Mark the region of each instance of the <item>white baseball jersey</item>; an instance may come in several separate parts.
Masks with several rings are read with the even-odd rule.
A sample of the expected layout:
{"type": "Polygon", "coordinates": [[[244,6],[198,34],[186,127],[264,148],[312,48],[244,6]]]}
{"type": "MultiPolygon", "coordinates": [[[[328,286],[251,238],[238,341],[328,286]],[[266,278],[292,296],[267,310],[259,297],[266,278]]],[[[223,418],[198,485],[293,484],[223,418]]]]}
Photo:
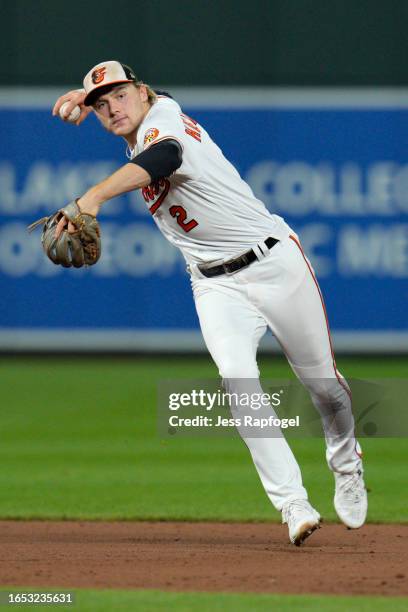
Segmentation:
{"type": "Polygon", "coordinates": [[[229,258],[249,249],[269,236],[279,239],[286,237],[291,230],[280,216],[270,214],[263,203],[255,197],[251,189],[202,127],[195,121],[184,114],[176,101],[160,95],[138,128],[136,148],[130,151],[132,159],[139,153],[164,139],[173,139],[179,142],[183,151],[183,162],[179,169],[169,177],[142,190],[144,198],[157,225],[166,238],[181,250],[188,263],[200,263],[229,258]]]}

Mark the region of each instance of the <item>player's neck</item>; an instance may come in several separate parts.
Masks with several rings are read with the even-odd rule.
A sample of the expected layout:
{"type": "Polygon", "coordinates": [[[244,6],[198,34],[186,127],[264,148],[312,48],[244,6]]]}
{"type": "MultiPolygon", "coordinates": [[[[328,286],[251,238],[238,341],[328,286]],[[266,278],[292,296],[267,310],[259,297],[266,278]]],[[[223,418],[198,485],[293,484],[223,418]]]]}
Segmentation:
{"type": "Polygon", "coordinates": [[[137,132],[138,128],[129,134],[123,137],[129,147],[129,148],[134,149],[136,145],[137,137],[137,132]]]}

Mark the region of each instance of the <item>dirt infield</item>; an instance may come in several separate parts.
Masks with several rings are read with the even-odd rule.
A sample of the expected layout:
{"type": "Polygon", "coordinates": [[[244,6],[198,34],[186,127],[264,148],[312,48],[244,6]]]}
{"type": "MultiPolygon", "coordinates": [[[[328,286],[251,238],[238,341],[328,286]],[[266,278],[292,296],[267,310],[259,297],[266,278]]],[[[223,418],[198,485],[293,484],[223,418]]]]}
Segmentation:
{"type": "Polygon", "coordinates": [[[408,595],[408,525],[367,525],[362,530],[352,531],[338,525],[325,525],[311,536],[300,549],[288,544],[286,526],[273,524],[137,522],[92,522],[0,521],[0,585],[11,586],[109,588],[154,588],[168,590],[305,593],[408,595]]]}

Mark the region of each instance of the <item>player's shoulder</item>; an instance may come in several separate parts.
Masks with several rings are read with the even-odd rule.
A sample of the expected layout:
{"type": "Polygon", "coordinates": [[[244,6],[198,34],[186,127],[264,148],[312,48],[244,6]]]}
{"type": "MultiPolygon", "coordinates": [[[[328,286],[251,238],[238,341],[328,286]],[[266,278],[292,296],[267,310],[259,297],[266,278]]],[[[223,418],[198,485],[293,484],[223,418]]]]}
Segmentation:
{"type": "Polygon", "coordinates": [[[181,109],[177,101],[170,97],[166,95],[158,94],[156,100],[151,109],[149,115],[154,118],[163,116],[164,117],[174,114],[180,115],[181,109]]]}
{"type": "Polygon", "coordinates": [[[181,120],[181,109],[178,103],[173,99],[166,96],[158,96],[142,123],[141,125],[142,129],[155,128],[163,129],[178,126],[181,120]]]}
{"type": "Polygon", "coordinates": [[[152,106],[139,128],[138,133],[138,145],[139,149],[146,148],[155,141],[172,136],[177,139],[180,135],[181,131],[181,109],[178,103],[173,99],[164,95],[158,95],[155,102],[152,106]]]}

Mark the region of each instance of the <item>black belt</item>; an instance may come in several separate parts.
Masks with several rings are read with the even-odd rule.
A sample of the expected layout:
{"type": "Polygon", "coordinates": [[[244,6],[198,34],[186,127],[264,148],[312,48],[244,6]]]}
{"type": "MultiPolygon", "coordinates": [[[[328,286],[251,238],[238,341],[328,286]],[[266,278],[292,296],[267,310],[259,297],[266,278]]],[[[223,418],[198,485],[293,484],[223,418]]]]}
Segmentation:
{"type": "MultiPolygon", "coordinates": [[[[258,259],[253,249],[252,249],[233,259],[218,265],[212,266],[198,265],[198,268],[203,275],[209,278],[225,274],[232,274],[249,265],[258,259]]],[[[263,242],[270,250],[279,240],[269,237],[263,242]]]]}

